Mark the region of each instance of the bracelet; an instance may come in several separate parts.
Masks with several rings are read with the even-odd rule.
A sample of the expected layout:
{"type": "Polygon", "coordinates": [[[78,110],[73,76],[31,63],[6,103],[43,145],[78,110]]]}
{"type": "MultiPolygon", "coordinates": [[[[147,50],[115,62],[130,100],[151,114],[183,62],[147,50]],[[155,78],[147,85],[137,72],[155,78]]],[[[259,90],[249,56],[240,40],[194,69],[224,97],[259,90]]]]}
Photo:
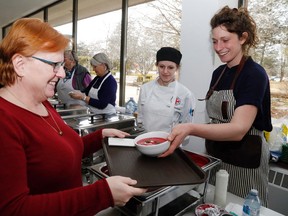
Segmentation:
{"type": "Polygon", "coordinates": [[[86,101],[87,96],[85,94],[84,97],[81,99],[84,101],[86,101]]]}

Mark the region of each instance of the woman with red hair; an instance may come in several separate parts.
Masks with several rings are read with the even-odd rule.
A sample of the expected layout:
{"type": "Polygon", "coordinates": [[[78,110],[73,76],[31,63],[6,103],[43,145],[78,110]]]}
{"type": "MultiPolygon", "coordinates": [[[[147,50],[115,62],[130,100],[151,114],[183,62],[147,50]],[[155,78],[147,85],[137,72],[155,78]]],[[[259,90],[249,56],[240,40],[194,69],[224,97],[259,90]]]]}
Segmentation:
{"type": "Polygon", "coordinates": [[[93,215],[106,208],[116,205],[123,206],[132,196],[144,193],[145,189],[135,188],[136,181],[127,177],[115,176],[100,180],[88,186],[82,186],[81,165],[82,158],[102,148],[102,138],[109,136],[124,137],[127,133],[114,129],[105,129],[96,131],[82,138],[62,120],[60,116],[47,100],[54,95],[55,85],[59,79],[65,77],[64,66],[64,51],[70,41],[46,23],[38,19],[24,18],[15,22],[7,35],[0,44],[0,82],[3,86],[0,90],[0,113],[1,117],[0,124],[0,135],[1,139],[0,146],[0,175],[0,209],[1,215],[27,215],[31,216],[48,215],[58,216],[79,215],[93,215]]]}

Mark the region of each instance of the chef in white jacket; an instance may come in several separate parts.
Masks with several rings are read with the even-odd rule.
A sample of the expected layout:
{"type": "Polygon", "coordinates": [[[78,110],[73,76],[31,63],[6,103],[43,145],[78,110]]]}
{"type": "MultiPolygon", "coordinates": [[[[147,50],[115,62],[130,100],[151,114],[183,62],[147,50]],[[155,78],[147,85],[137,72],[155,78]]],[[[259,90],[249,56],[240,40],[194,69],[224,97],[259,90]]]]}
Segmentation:
{"type": "Polygon", "coordinates": [[[180,67],[180,63],[182,56],[181,52],[174,48],[170,47],[163,47],[157,52],[156,59],[156,66],[157,66],[159,75],[156,80],[151,81],[142,85],[140,89],[140,93],[138,103],[138,111],[137,122],[139,126],[144,128],[147,132],[154,131],[163,131],[170,132],[173,126],[176,124],[192,122],[193,116],[193,112],[195,108],[195,97],[187,87],[177,81],[175,76],[180,67]]]}

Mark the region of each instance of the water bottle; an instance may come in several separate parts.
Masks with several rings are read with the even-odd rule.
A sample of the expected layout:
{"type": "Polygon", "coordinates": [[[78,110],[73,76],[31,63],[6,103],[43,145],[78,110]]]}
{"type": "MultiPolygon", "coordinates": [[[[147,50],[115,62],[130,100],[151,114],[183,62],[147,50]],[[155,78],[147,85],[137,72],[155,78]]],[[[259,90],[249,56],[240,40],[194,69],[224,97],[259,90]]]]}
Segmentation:
{"type": "Polygon", "coordinates": [[[251,190],[245,199],[243,207],[243,211],[242,216],[259,216],[260,214],[260,210],[261,204],[260,200],[258,196],[258,191],[255,189],[251,189],[251,190]]]}
{"type": "Polygon", "coordinates": [[[134,100],[133,97],[130,97],[130,98],[126,104],[125,106],[126,110],[127,115],[128,114],[132,114],[137,111],[137,104],[134,100]]]}

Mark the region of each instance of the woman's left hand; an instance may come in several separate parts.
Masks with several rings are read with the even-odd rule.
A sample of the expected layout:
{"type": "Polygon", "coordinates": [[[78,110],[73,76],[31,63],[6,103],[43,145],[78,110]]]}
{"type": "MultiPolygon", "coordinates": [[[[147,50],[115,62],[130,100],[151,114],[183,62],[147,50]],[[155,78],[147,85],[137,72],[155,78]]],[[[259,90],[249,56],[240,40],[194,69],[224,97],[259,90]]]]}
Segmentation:
{"type": "Polygon", "coordinates": [[[108,129],[104,129],[103,128],[102,133],[103,138],[108,137],[115,137],[124,138],[125,136],[129,136],[130,134],[117,129],[107,128],[108,129]]]}

